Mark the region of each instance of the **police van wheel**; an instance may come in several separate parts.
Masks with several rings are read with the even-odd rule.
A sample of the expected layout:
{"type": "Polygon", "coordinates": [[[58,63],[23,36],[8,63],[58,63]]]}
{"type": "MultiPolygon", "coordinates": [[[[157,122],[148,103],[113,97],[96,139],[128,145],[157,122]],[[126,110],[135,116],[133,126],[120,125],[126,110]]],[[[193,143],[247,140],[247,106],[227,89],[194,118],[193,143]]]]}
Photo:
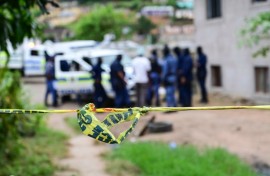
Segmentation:
{"type": "Polygon", "coordinates": [[[148,128],[149,132],[153,133],[168,132],[169,132],[173,130],[172,124],[167,122],[153,122],[148,124],[148,128]]]}

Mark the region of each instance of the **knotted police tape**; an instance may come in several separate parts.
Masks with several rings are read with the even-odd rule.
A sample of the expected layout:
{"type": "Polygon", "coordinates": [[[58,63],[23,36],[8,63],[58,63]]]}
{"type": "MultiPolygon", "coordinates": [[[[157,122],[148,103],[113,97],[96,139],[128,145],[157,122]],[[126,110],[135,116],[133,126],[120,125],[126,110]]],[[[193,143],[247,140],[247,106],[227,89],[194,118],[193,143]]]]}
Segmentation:
{"type": "MultiPolygon", "coordinates": [[[[102,122],[98,120],[94,113],[96,112],[95,105],[92,103],[88,103],[90,104],[85,105],[82,109],[78,111],[77,116],[78,122],[81,129],[84,134],[88,136],[103,142],[111,144],[119,144],[132,132],[139,120],[141,116],[145,114],[148,110],[147,108],[134,109],[130,108],[125,112],[119,113],[121,112],[117,112],[109,113],[102,122]],[[132,123],[128,129],[121,133],[119,135],[117,138],[111,133],[110,128],[111,128],[116,125],[128,121],[132,121],[132,123]]],[[[113,109],[105,108],[104,111],[113,111],[116,109],[113,109]]]]}
{"type": "Polygon", "coordinates": [[[125,139],[134,129],[142,115],[148,112],[153,111],[177,111],[200,110],[218,110],[241,109],[251,109],[266,110],[270,110],[270,105],[260,106],[223,106],[201,107],[145,107],[139,108],[141,107],[127,108],[102,108],[96,109],[94,103],[90,103],[85,105],[82,109],[78,110],[34,110],[12,109],[0,109],[0,114],[22,114],[45,113],[71,113],[77,112],[77,117],[78,123],[83,133],[88,136],[105,143],[114,144],[119,144],[125,140],[125,139]],[[121,123],[131,121],[132,122],[128,129],[120,133],[118,137],[115,137],[110,130],[114,126],[121,123]],[[102,122],[94,114],[100,112],[109,112],[109,113],[102,122]]]}

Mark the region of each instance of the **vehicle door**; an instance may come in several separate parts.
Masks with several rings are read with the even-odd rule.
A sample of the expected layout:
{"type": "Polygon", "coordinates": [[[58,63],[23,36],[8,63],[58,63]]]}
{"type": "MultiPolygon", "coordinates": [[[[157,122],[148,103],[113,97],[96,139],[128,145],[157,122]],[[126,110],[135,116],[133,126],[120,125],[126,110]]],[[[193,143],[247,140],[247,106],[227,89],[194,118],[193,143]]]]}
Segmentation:
{"type": "Polygon", "coordinates": [[[82,59],[74,57],[68,57],[64,55],[62,56],[56,56],[55,61],[55,68],[56,80],[55,85],[57,92],[61,95],[74,94],[78,94],[92,93],[93,91],[93,80],[90,71],[92,68],[89,64],[83,61],[82,59]]]}
{"type": "Polygon", "coordinates": [[[24,52],[25,52],[24,55],[24,75],[29,76],[40,76],[45,74],[45,67],[46,61],[45,57],[44,48],[40,47],[35,47],[31,48],[27,48],[24,52]]]}
{"type": "MultiPolygon", "coordinates": [[[[110,78],[110,66],[114,60],[116,56],[112,55],[114,56],[99,56],[102,58],[103,62],[102,66],[101,67],[105,70],[102,74],[102,82],[101,82],[104,88],[107,95],[108,96],[112,98],[114,97],[114,92],[111,85],[110,78]]],[[[98,58],[99,57],[84,57],[83,60],[88,63],[90,62],[91,63],[94,65],[96,65],[98,58]]]]}

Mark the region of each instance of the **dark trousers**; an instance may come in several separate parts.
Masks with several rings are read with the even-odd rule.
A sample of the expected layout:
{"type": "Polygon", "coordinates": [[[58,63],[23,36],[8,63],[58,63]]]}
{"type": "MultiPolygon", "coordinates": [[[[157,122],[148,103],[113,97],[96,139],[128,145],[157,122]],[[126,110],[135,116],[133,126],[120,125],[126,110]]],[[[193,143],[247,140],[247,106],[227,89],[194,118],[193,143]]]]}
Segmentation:
{"type": "Polygon", "coordinates": [[[205,84],[206,78],[204,77],[202,78],[198,78],[198,82],[200,87],[201,95],[201,102],[207,103],[208,101],[207,91],[206,88],[205,84]]]}
{"type": "Polygon", "coordinates": [[[48,105],[48,98],[49,94],[52,94],[53,106],[57,106],[57,95],[56,91],[54,87],[54,80],[47,80],[46,83],[47,89],[46,87],[45,100],[45,105],[48,105]]]}
{"type": "Polygon", "coordinates": [[[151,106],[152,105],[152,101],[153,97],[155,97],[155,101],[156,101],[155,105],[158,106],[160,106],[159,93],[160,82],[160,78],[158,73],[153,73],[149,76],[151,76],[151,85],[149,85],[147,93],[147,99],[146,101],[148,106],[151,106]]]}
{"type": "Polygon", "coordinates": [[[114,89],[115,95],[115,107],[118,108],[126,107],[130,106],[131,103],[130,102],[129,95],[126,87],[120,88],[116,87],[112,88],[114,89]]]}
{"type": "Polygon", "coordinates": [[[184,96],[184,86],[180,84],[178,86],[178,96],[179,94],[178,103],[181,105],[185,104],[184,103],[183,94],[184,96]]]}
{"type": "Polygon", "coordinates": [[[95,91],[94,96],[94,100],[96,107],[101,108],[99,107],[103,107],[104,103],[107,99],[107,95],[103,86],[101,83],[94,83],[94,87],[95,91]]]}
{"type": "Polygon", "coordinates": [[[192,85],[191,81],[189,82],[190,81],[186,82],[183,86],[183,102],[182,106],[185,107],[191,107],[192,105],[192,85]]]}
{"type": "Polygon", "coordinates": [[[173,84],[169,85],[166,85],[166,98],[167,106],[170,107],[174,107],[176,106],[175,93],[175,85],[173,84]]]}

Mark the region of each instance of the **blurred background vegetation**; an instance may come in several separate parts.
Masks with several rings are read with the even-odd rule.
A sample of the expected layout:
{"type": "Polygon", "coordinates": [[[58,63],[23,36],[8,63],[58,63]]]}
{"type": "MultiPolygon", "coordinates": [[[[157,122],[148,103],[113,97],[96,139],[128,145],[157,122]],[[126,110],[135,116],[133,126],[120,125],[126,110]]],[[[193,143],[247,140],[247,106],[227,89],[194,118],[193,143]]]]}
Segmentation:
{"type": "MultiPolygon", "coordinates": [[[[0,171],[0,175],[51,175],[56,169],[52,161],[53,157],[64,155],[66,151],[65,146],[65,142],[67,138],[64,134],[50,130],[46,126],[43,119],[44,117],[40,115],[6,114],[0,114],[0,138],[1,142],[0,149],[0,163],[1,167],[0,171]],[[59,140],[63,143],[58,144],[59,140]]],[[[8,56],[8,42],[15,48],[18,45],[22,43],[25,37],[31,38],[35,36],[39,28],[36,22],[35,15],[31,9],[35,7],[40,9],[39,10],[41,14],[48,13],[46,5],[50,4],[57,8],[58,5],[52,1],[42,0],[35,0],[31,1],[21,0],[2,0],[0,3],[0,34],[0,50],[5,51],[8,56]]],[[[10,71],[5,68],[0,68],[0,105],[1,109],[37,109],[45,107],[33,106],[27,98],[22,88],[20,73],[10,71]]]]}
{"type": "MultiPolygon", "coordinates": [[[[48,18],[52,18],[53,13],[49,16],[43,15],[48,13],[52,9],[58,7],[58,4],[50,0],[0,0],[0,50],[3,51],[8,55],[8,42],[15,48],[24,41],[24,37],[31,38],[37,36],[45,40],[54,38],[50,34],[50,30],[68,30],[70,35],[66,35],[63,40],[86,39],[101,41],[106,33],[115,33],[116,39],[121,39],[132,38],[134,33],[146,39],[149,34],[158,38],[157,25],[153,23],[150,19],[136,14],[143,7],[147,5],[154,5],[161,4],[148,0],[134,0],[130,1],[122,0],[113,1],[105,0],[79,0],[79,6],[86,7],[82,14],[70,22],[51,26],[48,22],[48,18]]],[[[47,128],[42,116],[38,115],[22,115],[14,114],[8,115],[0,114],[0,138],[1,142],[0,149],[1,164],[0,175],[34,175],[52,175],[56,168],[52,161],[54,157],[64,156],[66,153],[66,145],[67,136],[63,134],[47,128]]],[[[32,106],[22,89],[20,73],[11,72],[4,68],[0,68],[0,107],[5,108],[28,109],[43,108],[45,107],[32,106]]],[[[242,43],[252,46],[257,44],[264,39],[269,40],[270,18],[270,12],[261,14],[254,18],[247,21],[247,26],[243,29],[241,33],[244,39],[242,43]]],[[[147,169],[149,163],[145,163],[138,158],[139,155],[131,155],[132,153],[149,151],[149,155],[162,154],[163,149],[157,149],[158,152],[152,153],[151,148],[154,144],[139,144],[137,145],[125,144],[121,150],[116,150],[109,157],[109,159],[131,159],[137,166],[143,174],[151,174],[147,169]]],[[[210,154],[214,157],[204,161],[210,163],[210,165],[216,165],[215,158],[225,157],[225,152],[217,150],[217,154],[210,154]]],[[[195,149],[182,149],[187,151],[186,157],[191,159],[195,151],[202,160],[202,156],[195,149]]],[[[263,46],[255,55],[267,55],[270,49],[269,46],[263,46]]],[[[241,175],[251,175],[255,174],[240,163],[241,171],[247,170],[241,175]]],[[[169,0],[161,5],[170,5],[179,9],[175,0],[169,0]]],[[[180,24],[187,23],[187,20],[179,22],[174,18],[170,18],[168,23],[173,24],[180,24]]],[[[171,160],[163,159],[168,156],[170,151],[166,151],[164,156],[156,156],[153,160],[154,162],[158,158],[163,158],[162,162],[171,160]]],[[[229,167],[231,172],[225,174],[232,175],[232,171],[239,171],[230,166],[224,166],[225,172],[229,167]]],[[[233,155],[232,159],[228,159],[234,163],[238,163],[233,155]]],[[[62,17],[66,19],[70,14],[62,14],[62,17]]],[[[167,167],[171,167],[171,163],[167,163],[167,167]]],[[[187,168],[194,167],[191,165],[187,165],[187,168]]],[[[192,162],[198,160],[193,158],[192,162]]],[[[203,165],[206,169],[209,166],[203,165]]],[[[181,150],[177,149],[181,155],[181,150]]],[[[207,171],[206,175],[210,175],[207,171]]]]}
{"type": "Polygon", "coordinates": [[[74,36],[73,39],[81,39],[85,40],[89,39],[91,40],[102,41],[104,36],[109,33],[113,33],[118,40],[120,38],[124,36],[122,29],[125,27],[130,27],[133,23],[134,17],[131,15],[127,15],[123,12],[114,10],[113,6],[111,5],[103,6],[99,5],[95,5],[92,11],[87,14],[82,16],[79,20],[74,22],[74,24],[71,24],[71,28],[74,32],[74,36]]]}

